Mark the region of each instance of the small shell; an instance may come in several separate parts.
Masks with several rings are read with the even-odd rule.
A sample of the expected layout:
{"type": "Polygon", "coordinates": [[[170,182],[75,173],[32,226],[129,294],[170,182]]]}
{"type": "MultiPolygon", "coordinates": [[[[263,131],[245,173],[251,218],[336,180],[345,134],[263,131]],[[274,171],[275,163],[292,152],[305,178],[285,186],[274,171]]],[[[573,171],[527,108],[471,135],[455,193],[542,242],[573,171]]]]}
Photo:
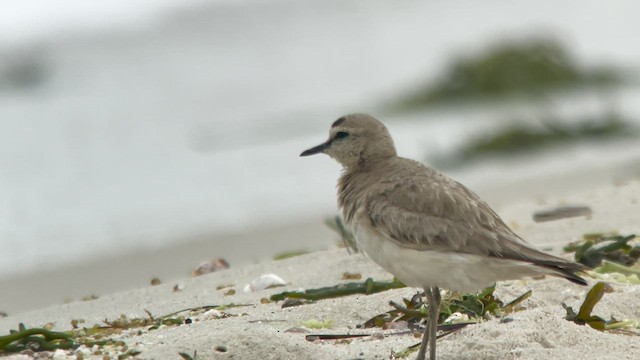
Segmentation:
{"type": "Polygon", "coordinates": [[[57,349],[53,354],[52,359],[55,360],[69,360],[74,359],[77,357],[74,355],[69,355],[66,351],[61,349],[57,349]]]}
{"type": "Polygon", "coordinates": [[[224,258],[215,258],[204,262],[199,265],[198,268],[191,273],[192,276],[198,276],[203,275],[209,273],[227,269],[231,266],[229,264],[224,258]]]}
{"type": "Polygon", "coordinates": [[[213,309],[206,311],[203,315],[203,317],[208,318],[220,318],[224,315],[223,314],[221,311],[214,309],[213,309]]]}
{"type": "Polygon", "coordinates": [[[443,323],[448,324],[453,324],[462,322],[466,322],[470,321],[468,315],[458,312],[454,312],[454,313],[450,315],[447,319],[445,319],[443,323]]]}
{"type": "Polygon", "coordinates": [[[251,292],[255,292],[275,287],[284,286],[287,284],[283,279],[278,276],[274,274],[262,274],[259,278],[255,279],[249,284],[245,285],[244,290],[245,293],[251,292]]]}

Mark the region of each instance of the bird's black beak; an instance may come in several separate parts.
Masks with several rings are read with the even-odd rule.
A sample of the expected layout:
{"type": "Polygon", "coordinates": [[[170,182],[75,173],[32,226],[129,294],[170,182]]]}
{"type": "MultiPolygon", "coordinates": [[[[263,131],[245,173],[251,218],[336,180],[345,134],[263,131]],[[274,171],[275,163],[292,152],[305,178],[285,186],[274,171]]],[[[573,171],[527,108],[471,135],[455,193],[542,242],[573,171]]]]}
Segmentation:
{"type": "Polygon", "coordinates": [[[320,153],[323,153],[329,146],[330,148],[331,143],[332,142],[328,141],[324,143],[304,151],[300,155],[301,157],[313,155],[320,153]]]}

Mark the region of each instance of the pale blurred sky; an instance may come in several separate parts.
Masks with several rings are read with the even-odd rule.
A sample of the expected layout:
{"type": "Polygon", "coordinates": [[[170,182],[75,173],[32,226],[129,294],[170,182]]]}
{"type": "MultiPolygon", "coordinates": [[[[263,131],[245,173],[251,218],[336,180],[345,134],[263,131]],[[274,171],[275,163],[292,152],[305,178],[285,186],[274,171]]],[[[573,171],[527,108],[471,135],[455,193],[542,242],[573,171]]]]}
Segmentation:
{"type": "MultiPolygon", "coordinates": [[[[0,42],[9,43],[14,43],[32,39],[37,39],[50,33],[80,28],[98,29],[115,25],[143,26],[148,21],[152,21],[155,15],[175,7],[182,7],[192,4],[204,2],[206,0],[0,0],[0,42]]],[[[216,2],[223,2],[227,0],[216,0],[216,2]]]]}
{"type": "MultiPolygon", "coordinates": [[[[189,7],[198,4],[224,3],[239,6],[257,3],[282,2],[277,0],[70,0],[0,0],[0,44],[24,45],[32,40],[44,40],[79,31],[107,30],[150,27],[165,14],[170,13],[172,9],[189,7]]],[[[617,51],[628,54],[631,48],[635,48],[636,36],[635,32],[629,30],[629,24],[637,23],[638,3],[634,0],[623,0],[608,2],[597,0],[549,2],[531,1],[491,0],[481,5],[500,18],[507,13],[514,21],[531,25],[529,20],[539,18],[543,13],[550,24],[566,23],[567,27],[580,31],[589,28],[591,34],[597,35],[598,39],[591,39],[592,45],[607,42],[618,43],[617,49],[627,49],[617,51]],[[534,7],[538,10],[531,13],[526,13],[534,7]]],[[[466,19],[469,15],[464,9],[476,12],[477,6],[476,1],[457,0],[440,4],[431,0],[430,8],[442,10],[445,14],[459,11],[459,19],[466,19]]],[[[601,57],[605,60],[620,54],[610,51],[601,57]]],[[[547,25],[544,20],[537,19],[537,25],[542,29],[547,25]]],[[[368,0],[373,7],[384,1],[368,0]]],[[[307,0],[295,0],[292,4],[308,2],[307,0]]],[[[577,47],[578,55],[583,56],[580,51],[585,50],[577,47]]],[[[398,6],[407,6],[405,2],[398,2],[398,6]]],[[[452,27],[460,25],[452,22],[452,27]]],[[[576,39],[563,39],[571,41],[576,39]]]]}

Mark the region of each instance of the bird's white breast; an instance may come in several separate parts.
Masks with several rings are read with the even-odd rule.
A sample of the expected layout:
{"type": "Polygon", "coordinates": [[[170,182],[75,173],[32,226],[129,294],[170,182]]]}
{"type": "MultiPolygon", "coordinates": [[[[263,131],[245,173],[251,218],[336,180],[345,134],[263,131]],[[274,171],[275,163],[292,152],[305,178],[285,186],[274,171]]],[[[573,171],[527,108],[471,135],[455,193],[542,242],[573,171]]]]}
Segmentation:
{"type": "Polygon", "coordinates": [[[437,286],[445,289],[462,292],[472,292],[480,290],[500,280],[518,279],[524,276],[529,276],[544,273],[544,269],[523,262],[492,257],[449,251],[421,251],[402,247],[396,242],[371,229],[367,225],[361,226],[355,221],[350,225],[353,230],[359,247],[364,252],[374,261],[409,286],[423,288],[437,286]]]}

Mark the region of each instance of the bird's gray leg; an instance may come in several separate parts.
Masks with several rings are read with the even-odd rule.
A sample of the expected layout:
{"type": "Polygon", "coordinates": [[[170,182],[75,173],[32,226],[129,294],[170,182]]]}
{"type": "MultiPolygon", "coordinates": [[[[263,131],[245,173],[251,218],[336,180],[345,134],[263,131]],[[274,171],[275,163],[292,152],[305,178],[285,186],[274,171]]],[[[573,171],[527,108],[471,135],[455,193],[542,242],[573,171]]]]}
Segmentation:
{"type": "Polygon", "coordinates": [[[439,311],[441,299],[440,291],[438,287],[431,287],[431,297],[428,297],[429,305],[429,327],[430,325],[429,334],[430,360],[436,360],[436,355],[437,327],[439,315],[439,311]]]}
{"type": "Polygon", "coordinates": [[[433,287],[429,288],[424,288],[429,307],[429,314],[427,322],[421,344],[416,360],[425,360],[427,346],[429,346],[430,351],[429,360],[436,360],[436,354],[437,326],[439,315],[439,311],[441,300],[440,291],[438,287],[433,287]]]}
{"type": "MultiPolygon", "coordinates": [[[[416,360],[425,360],[426,350],[427,346],[429,342],[430,328],[430,322],[432,309],[429,305],[429,314],[423,335],[420,348],[416,360]]],[[[430,300],[432,296],[431,293],[431,288],[423,288],[430,306],[430,300]]]]}

